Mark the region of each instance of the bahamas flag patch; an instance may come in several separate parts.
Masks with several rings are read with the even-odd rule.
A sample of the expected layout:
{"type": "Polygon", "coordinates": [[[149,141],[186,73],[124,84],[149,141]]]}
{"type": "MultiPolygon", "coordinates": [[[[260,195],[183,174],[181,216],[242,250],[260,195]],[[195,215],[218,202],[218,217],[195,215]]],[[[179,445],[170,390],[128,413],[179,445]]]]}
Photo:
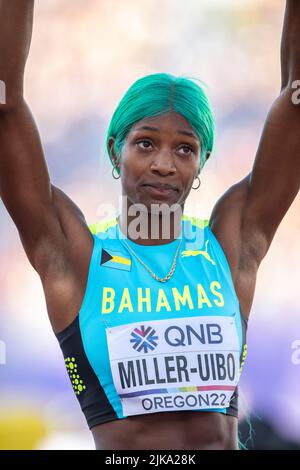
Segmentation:
{"type": "Polygon", "coordinates": [[[131,269],[131,257],[129,254],[117,251],[113,251],[110,249],[106,249],[102,248],[101,258],[100,265],[104,267],[112,268],[121,270],[130,271],[131,269]]]}

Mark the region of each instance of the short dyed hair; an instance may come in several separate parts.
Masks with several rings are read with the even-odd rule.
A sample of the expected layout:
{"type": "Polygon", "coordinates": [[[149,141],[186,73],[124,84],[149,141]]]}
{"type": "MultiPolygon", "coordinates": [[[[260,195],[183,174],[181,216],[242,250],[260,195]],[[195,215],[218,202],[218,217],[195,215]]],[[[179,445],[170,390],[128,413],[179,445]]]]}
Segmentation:
{"type": "MultiPolygon", "coordinates": [[[[208,98],[202,88],[192,80],[198,81],[203,85],[202,81],[196,78],[189,78],[182,76],[177,77],[167,73],[157,73],[145,76],[135,81],[130,87],[122,98],[113,114],[107,133],[106,146],[111,163],[115,166],[111,158],[108,142],[111,136],[115,138],[114,146],[114,150],[119,159],[121,160],[122,150],[131,129],[137,122],[143,119],[158,116],[173,111],[177,112],[187,120],[197,135],[201,143],[200,169],[202,169],[207,159],[207,152],[212,152],[214,140],[214,136],[215,124],[211,106],[208,98]]],[[[116,168],[119,175],[120,169],[116,168]]]]}

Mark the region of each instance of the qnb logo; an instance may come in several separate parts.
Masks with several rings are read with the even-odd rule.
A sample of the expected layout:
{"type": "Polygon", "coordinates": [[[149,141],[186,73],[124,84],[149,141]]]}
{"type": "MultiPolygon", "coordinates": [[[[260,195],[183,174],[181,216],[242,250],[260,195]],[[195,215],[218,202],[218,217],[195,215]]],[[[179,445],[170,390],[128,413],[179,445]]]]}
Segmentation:
{"type": "Polygon", "coordinates": [[[146,353],[155,349],[157,345],[158,336],[154,335],[157,333],[150,325],[145,329],[145,325],[141,325],[140,329],[136,327],[132,332],[130,341],[133,345],[133,347],[136,351],[141,352],[142,350],[146,353]]]}
{"type": "Polygon", "coordinates": [[[6,363],[6,345],[4,341],[0,340],[0,365],[5,365],[6,363]]]}

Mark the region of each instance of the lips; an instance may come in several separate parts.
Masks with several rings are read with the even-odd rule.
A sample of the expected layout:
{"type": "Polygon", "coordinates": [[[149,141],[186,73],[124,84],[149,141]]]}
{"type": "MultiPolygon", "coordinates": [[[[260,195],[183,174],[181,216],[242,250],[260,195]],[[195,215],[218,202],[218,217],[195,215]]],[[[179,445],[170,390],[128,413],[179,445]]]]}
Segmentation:
{"type": "Polygon", "coordinates": [[[147,183],[142,185],[142,186],[151,197],[157,199],[161,200],[162,199],[166,199],[173,198],[174,194],[178,193],[178,189],[174,186],[167,184],[151,183],[147,183]]]}
{"type": "Polygon", "coordinates": [[[178,191],[178,188],[173,185],[167,184],[165,183],[151,182],[149,183],[145,183],[141,186],[151,187],[157,190],[162,191],[178,191]]]}

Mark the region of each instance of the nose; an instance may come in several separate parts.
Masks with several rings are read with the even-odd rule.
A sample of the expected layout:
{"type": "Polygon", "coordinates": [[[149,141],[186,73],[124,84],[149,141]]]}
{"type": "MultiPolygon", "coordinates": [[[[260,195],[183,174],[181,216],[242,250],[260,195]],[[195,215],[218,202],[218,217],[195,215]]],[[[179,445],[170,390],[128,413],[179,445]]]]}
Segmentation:
{"type": "Polygon", "coordinates": [[[151,166],[150,168],[152,172],[157,173],[158,173],[164,176],[175,173],[176,172],[176,168],[173,161],[172,157],[166,152],[162,152],[152,161],[151,166]]]}

